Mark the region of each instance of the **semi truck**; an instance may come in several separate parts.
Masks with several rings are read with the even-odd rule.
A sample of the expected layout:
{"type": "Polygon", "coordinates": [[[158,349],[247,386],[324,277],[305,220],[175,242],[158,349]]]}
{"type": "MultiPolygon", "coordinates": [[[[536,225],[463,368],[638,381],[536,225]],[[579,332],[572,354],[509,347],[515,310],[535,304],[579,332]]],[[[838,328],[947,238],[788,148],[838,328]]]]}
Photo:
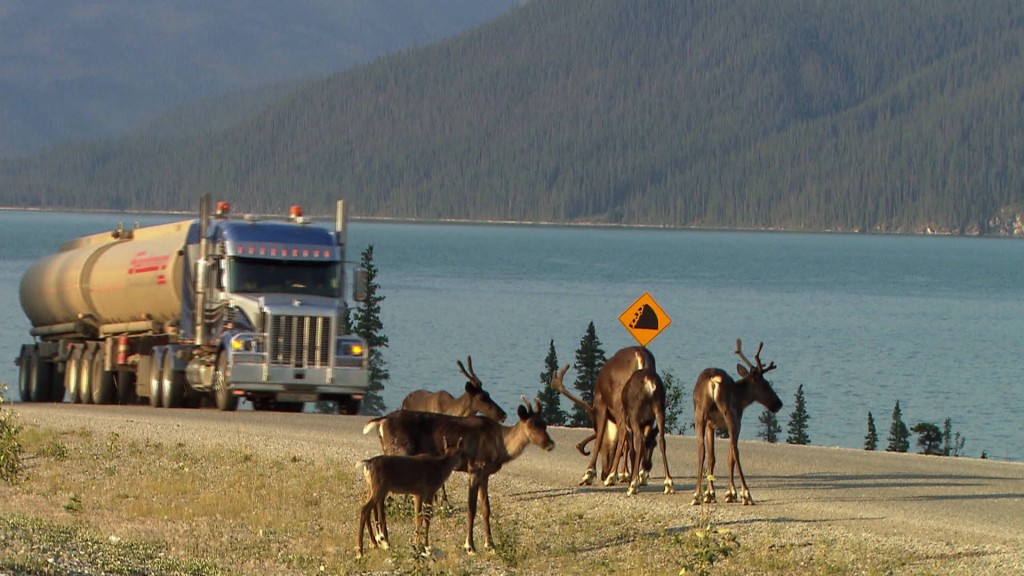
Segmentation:
{"type": "MultiPolygon", "coordinates": [[[[347,332],[346,259],[347,216],[343,200],[337,203],[334,229],[314,224],[294,205],[287,217],[233,216],[226,201],[212,205],[208,194],[201,197],[198,218],[147,227],[118,225],[110,231],[63,242],[58,251],[31,264],[20,281],[20,303],[31,325],[32,342],[22,345],[18,357],[20,399],[25,402],[61,402],[105,404],[145,403],[162,408],[213,406],[222,411],[236,410],[243,398],[256,410],[301,411],[306,402],[333,401],[341,413],[356,413],[369,385],[367,349],[362,339],[347,332]]],[[[357,269],[352,286],[355,301],[365,296],[365,274],[357,269]]]]}

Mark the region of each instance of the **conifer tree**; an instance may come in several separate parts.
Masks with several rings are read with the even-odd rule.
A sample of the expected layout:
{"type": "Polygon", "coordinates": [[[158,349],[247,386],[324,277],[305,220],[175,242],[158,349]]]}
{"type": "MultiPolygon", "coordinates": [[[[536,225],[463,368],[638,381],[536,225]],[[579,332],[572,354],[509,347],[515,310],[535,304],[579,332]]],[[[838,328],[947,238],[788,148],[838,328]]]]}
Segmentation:
{"type": "Polygon", "coordinates": [[[369,245],[363,252],[360,265],[366,272],[366,298],[357,306],[353,324],[354,332],[364,340],[368,349],[369,379],[369,387],[361,406],[360,413],[367,415],[382,415],[386,409],[381,394],[385,382],[390,378],[382,353],[383,348],[388,347],[388,337],[382,333],[383,326],[380,316],[380,302],[386,298],[379,293],[379,286],[376,281],[377,269],[373,262],[373,245],[369,245]]]}
{"type": "Polygon", "coordinates": [[[779,435],[781,431],[781,427],[777,419],[776,414],[765,408],[760,415],[758,419],[760,426],[757,436],[765,441],[769,443],[778,443],[779,435]]]}
{"type": "Polygon", "coordinates": [[[872,413],[869,410],[867,425],[867,433],[865,437],[865,450],[872,451],[877,450],[878,436],[872,413]]]}
{"type": "MultiPolygon", "coordinates": [[[[592,320],[588,325],[587,330],[576,352],[576,359],[573,366],[577,373],[577,377],[574,386],[583,400],[589,404],[593,404],[594,389],[599,371],[604,365],[606,358],[592,320]]],[[[589,415],[578,406],[574,404],[569,425],[577,427],[592,427],[589,415]]]]}
{"type": "Polygon", "coordinates": [[[910,433],[902,418],[902,413],[898,400],[892,414],[892,421],[888,438],[888,443],[886,451],[895,452],[907,452],[909,448],[909,439],[910,433]]]}
{"type": "Polygon", "coordinates": [[[666,433],[672,433],[683,434],[685,431],[681,420],[682,416],[682,412],[685,405],[683,401],[684,393],[682,385],[677,384],[677,380],[671,371],[666,371],[662,377],[663,384],[665,389],[665,423],[666,433]]]}
{"type": "Polygon", "coordinates": [[[540,376],[541,388],[537,396],[541,402],[543,416],[548,425],[565,425],[568,419],[566,412],[561,408],[560,401],[561,395],[558,391],[551,388],[550,383],[553,376],[557,374],[560,368],[553,340],[549,344],[549,350],[545,360],[545,369],[540,376]]]}
{"type": "Polygon", "coordinates": [[[911,431],[918,435],[917,443],[921,449],[921,454],[930,455],[941,455],[943,448],[942,444],[943,438],[942,432],[936,424],[925,422],[919,422],[912,427],[911,431]]]}
{"type": "Polygon", "coordinates": [[[806,409],[806,405],[803,391],[801,383],[798,387],[795,397],[794,409],[790,417],[787,428],[788,434],[786,440],[788,444],[794,444],[805,445],[811,443],[807,432],[809,416],[806,409]]]}

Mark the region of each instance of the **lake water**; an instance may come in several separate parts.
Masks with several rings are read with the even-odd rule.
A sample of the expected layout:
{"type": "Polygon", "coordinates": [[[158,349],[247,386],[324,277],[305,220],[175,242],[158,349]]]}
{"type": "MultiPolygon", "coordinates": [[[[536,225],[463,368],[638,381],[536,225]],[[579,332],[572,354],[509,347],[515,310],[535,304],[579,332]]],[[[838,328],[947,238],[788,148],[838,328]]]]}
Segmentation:
{"type": "MultiPolygon", "coordinates": [[[[719,366],[735,374],[734,340],[742,337],[749,358],[763,340],[762,360],[779,364],[771,379],[786,405],[778,415],[783,439],[798,384],[804,386],[811,444],[862,448],[868,412],[873,414],[883,450],[896,400],[908,427],[921,420],[941,425],[947,417],[966,440],[965,455],[1024,461],[1024,388],[1017,370],[1024,326],[1024,242],[1003,239],[687,231],[674,230],[353,222],[349,235],[349,258],[356,262],[365,246],[373,244],[381,293],[384,330],[391,344],[383,353],[391,378],[383,397],[388,409],[397,408],[405,394],[417,388],[446,389],[458,395],[464,382],[454,362],[471,354],[476,371],[497,401],[511,413],[521,394],[536,395],[550,339],[554,341],[561,364],[571,363],[589,322],[593,321],[606,354],[635,343],[617,318],[637,298],[648,291],[673,322],[649,346],[662,373],[671,372],[689,399],[695,377],[704,367],[719,366]]],[[[119,221],[147,224],[170,221],[181,217],[0,211],[0,353],[13,361],[30,328],[17,300],[20,275],[34,259],[54,251],[62,240],[113,228],[119,221]]],[[[742,438],[755,439],[760,405],[746,412],[742,438]]],[[[15,388],[17,369],[11,361],[0,364],[0,380],[15,388]]]]}

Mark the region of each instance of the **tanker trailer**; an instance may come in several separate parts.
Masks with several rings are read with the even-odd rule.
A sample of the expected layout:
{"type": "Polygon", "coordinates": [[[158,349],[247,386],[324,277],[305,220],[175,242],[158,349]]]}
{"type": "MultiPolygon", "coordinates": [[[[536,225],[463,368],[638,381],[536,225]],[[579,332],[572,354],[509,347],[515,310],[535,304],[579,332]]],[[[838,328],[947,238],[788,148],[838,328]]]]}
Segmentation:
{"type": "Polygon", "coordinates": [[[33,343],[23,345],[18,358],[20,398],[27,402],[117,403],[147,402],[154,407],[196,407],[208,402],[221,410],[235,410],[241,397],[251,401],[255,409],[301,411],[304,402],[335,401],[343,413],[356,413],[368,386],[367,353],[361,338],[345,333],[344,264],[347,219],[342,201],[338,201],[335,230],[313,225],[295,206],[287,219],[266,219],[249,215],[233,219],[228,204],[220,202],[214,211],[204,195],[198,219],[133,229],[118,225],[113,231],[63,242],[59,251],[30,265],[20,284],[20,303],[32,326],[33,343]]]}

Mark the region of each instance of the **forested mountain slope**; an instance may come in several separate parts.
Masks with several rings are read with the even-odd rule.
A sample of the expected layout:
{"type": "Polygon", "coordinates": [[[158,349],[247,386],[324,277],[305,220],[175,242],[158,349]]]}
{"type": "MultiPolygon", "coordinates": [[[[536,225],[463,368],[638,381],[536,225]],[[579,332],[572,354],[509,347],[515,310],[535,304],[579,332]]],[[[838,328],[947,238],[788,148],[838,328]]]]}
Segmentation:
{"type": "Polygon", "coordinates": [[[256,211],[277,211],[296,201],[325,212],[335,197],[350,198],[356,215],[434,219],[449,218],[819,230],[979,233],[1012,231],[1024,197],[1024,4],[1013,1],[932,0],[835,2],[823,0],[677,2],[672,0],[534,0],[493,22],[449,41],[388,57],[308,85],[236,127],[178,143],[150,137],[66,147],[30,159],[0,165],[0,202],[6,205],[135,209],[191,208],[202,191],[256,211]]]}
{"type": "MultiPolygon", "coordinates": [[[[221,0],[206,2],[115,0],[0,0],[0,156],[19,155],[55,143],[123,134],[165,108],[265,84],[308,79],[342,70],[387,53],[427,44],[492,19],[516,4],[520,0],[333,0],[329,3],[316,0],[221,0]]],[[[259,101],[258,93],[247,98],[259,101]]]]}

